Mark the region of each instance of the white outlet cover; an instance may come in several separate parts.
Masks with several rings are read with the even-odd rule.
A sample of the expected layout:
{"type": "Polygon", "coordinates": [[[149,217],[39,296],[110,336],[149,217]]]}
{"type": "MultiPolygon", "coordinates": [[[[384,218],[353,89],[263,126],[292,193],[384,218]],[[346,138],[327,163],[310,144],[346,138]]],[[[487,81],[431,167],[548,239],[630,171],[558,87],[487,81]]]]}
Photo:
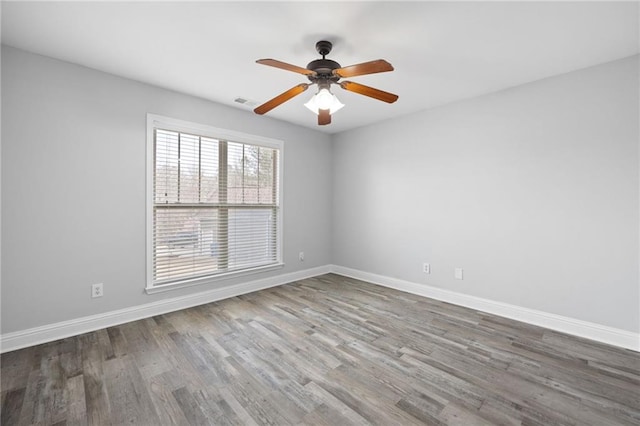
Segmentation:
{"type": "Polygon", "coordinates": [[[423,272],[427,274],[430,274],[430,264],[428,263],[423,263],[423,272]]]}
{"type": "Polygon", "coordinates": [[[99,284],[93,284],[92,287],[92,298],[102,297],[103,295],[103,284],[101,283],[97,283],[99,284]]]}
{"type": "Polygon", "coordinates": [[[454,273],[454,278],[459,280],[463,280],[463,268],[455,268],[454,273]]]}

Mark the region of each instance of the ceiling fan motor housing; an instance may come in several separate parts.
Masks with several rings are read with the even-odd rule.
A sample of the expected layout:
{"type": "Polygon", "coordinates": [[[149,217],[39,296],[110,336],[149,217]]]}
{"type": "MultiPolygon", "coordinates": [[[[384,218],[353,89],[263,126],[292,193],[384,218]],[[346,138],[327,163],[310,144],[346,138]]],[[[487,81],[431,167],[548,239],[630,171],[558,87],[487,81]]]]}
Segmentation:
{"type": "Polygon", "coordinates": [[[316,49],[319,54],[322,55],[322,59],[318,59],[310,62],[306,68],[317,73],[313,76],[307,76],[312,83],[323,82],[337,82],[340,77],[334,75],[333,70],[341,68],[341,65],[335,61],[324,58],[332,51],[332,43],[325,40],[321,40],[316,43],[316,49]]]}
{"type": "Polygon", "coordinates": [[[328,59],[323,58],[312,61],[305,67],[309,70],[315,71],[316,75],[312,75],[308,76],[311,81],[314,82],[320,79],[326,79],[336,81],[340,78],[332,74],[333,70],[341,68],[341,65],[335,61],[328,59]]]}

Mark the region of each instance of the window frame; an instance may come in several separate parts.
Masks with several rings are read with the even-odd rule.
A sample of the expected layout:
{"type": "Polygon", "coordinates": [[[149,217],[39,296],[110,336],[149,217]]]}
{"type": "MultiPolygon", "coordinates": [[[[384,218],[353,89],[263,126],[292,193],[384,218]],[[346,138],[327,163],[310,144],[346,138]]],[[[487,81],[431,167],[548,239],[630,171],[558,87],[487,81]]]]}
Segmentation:
{"type": "Polygon", "coordinates": [[[146,160],[146,186],[145,190],[146,206],[145,218],[146,222],[146,265],[145,292],[149,294],[186,287],[206,284],[237,277],[279,269],[285,266],[282,259],[283,233],[283,177],[284,141],[230,130],[168,117],[156,114],[147,113],[146,160]],[[278,213],[276,221],[276,262],[272,264],[219,273],[201,277],[189,278],[173,282],[153,285],[153,258],[154,254],[153,227],[154,196],[153,189],[154,175],[155,129],[160,129],[198,135],[218,140],[254,145],[278,150],[277,190],[276,203],[278,213]]]}

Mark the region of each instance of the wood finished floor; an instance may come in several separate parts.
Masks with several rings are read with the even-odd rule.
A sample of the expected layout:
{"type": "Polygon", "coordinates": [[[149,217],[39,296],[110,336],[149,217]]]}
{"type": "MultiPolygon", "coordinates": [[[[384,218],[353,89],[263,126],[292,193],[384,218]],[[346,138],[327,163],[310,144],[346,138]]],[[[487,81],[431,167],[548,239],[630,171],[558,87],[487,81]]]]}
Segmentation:
{"type": "Polygon", "coordinates": [[[216,425],[286,425],[293,424],[334,425],[365,424],[396,425],[426,424],[443,425],[591,425],[640,424],[640,361],[639,354],[417,296],[334,275],[327,275],[299,282],[8,353],[1,355],[1,425],[55,424],[216,425]]]}

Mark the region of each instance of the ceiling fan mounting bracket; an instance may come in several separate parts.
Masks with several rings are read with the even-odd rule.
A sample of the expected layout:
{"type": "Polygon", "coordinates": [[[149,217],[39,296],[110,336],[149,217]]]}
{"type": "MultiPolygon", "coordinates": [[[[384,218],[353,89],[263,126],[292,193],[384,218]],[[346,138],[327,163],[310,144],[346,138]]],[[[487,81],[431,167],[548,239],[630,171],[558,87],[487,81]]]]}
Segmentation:
{"type": "Polygon", "coordinates": [[[328,41],[324,40],[322,40],[317,42],[315,47],[317,51],[323,58],[331,52],[332,48],[332,43],[328,41]]]}

